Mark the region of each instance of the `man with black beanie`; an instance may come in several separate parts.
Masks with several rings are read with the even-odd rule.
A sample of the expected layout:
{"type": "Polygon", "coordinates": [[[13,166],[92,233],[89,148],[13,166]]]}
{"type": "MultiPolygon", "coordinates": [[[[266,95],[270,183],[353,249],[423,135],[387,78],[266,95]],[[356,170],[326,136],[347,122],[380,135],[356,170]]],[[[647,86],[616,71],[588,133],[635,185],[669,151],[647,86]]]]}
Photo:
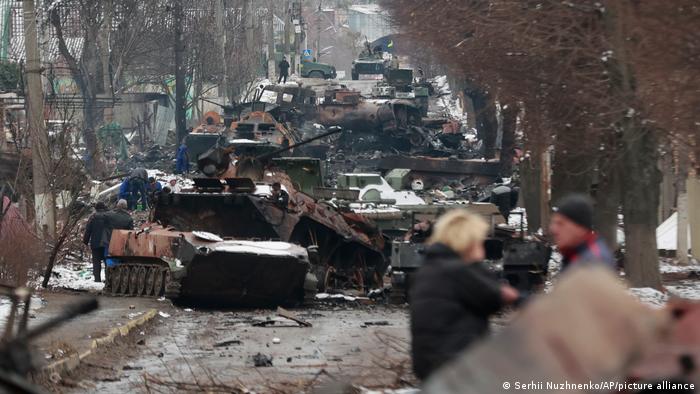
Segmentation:
{"type": "Polygon", "coordinates": [[[593,206],[591,201],[586,195],[573,194],[565,197],[558,201],[554,208],[549,227],[550,234],[562,256],[562,271],[574,264],[601,263],[615,269],[615,261],[609,248],[593,229],[593,206]]]}

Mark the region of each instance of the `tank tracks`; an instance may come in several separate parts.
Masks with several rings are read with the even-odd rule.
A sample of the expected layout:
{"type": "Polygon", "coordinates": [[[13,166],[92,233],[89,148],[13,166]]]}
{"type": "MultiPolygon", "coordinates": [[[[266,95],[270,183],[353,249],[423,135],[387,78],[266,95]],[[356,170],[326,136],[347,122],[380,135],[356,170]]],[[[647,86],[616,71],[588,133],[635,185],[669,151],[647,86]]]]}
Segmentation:
{"type": "Polygon", "coordinates": [[[178,298],[180,294],[180,283],[172,279],[170,268],[158,265],[146,264],[120,263],[116,266],[108,268],[105,293],[120,296],[166,297],[172,299],[178,298]]]}

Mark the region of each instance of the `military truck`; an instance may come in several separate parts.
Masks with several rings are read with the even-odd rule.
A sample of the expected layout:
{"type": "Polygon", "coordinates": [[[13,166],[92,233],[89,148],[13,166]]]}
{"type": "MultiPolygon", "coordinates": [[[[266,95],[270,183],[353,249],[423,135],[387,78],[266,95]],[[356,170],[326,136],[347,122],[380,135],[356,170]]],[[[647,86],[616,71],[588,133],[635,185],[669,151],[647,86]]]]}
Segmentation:
{"type": "Polygon", "coordinates": [[[337,72],[335,67],[331,65],[323,63],[312,61],[302,61],[300,65],[300,71],[301,77],[306,78],[333,79],[337,77],[337,72]]]}

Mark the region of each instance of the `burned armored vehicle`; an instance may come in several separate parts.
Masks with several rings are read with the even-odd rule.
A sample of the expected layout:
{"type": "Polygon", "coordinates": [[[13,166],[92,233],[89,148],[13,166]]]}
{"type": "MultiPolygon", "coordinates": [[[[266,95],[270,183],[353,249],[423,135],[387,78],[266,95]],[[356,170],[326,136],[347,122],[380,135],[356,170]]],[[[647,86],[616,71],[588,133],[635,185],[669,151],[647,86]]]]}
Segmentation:
{"type": "Polygon", "coordinates": [[[512,285],[522,291],[529,292],[543,284],[551,251],[547,244],[536,238],[526,235],[524,229],[508,225],[499,207],[491,203],[455,199],[427,202],[413,191],[404,189],[410,178],[408,169],[394,169],[384,177],[375,173],[355,173],[338,175],[338,188],[327,191],[327,197],[335,200],[357,215],[372,221],[389,241],[385,252],[391,263],[392,297],[395,301],[405,302],[414,271],[421,267],[424,242],[430,237],[432,225],[441,215],[452,209],[464,209],[481,216],[490,224],[490,231],[484,245],[487,260],[491,261],[499,274],[512,285]]]}
{"type": "MultiPolygon", "coordinates": [[[[329,205],[318,202],[295,187],[300,184],[281,171],[284,159],[266,152],[249,163],[246,173],[255,174],[255,180],[239,176],[242,158],[236,155],[236,144],[229,147],[216,147],[199,157],[198,167],[205,177],[195,178],[192,190],[159,194],[152,212],[150,225],[134,231],[114,230],[108,256],[120,262],[109,269],[110,291],[115,294],[144,295],[189,299],[203,299],[245,306],[266,306],[298,302],[318,289],[342,287],[366,290],[380,285],[387,263],[382,253],[383,239],[378,231],[372,232],[371,224],[360,217],[342,214],[329,205]],[[271,195],[273,182],[279,182],[289,195],[289,204],[281,205],[271,195]]],[[[304,162],[292,157],[293,165],[288,166],[304,173],[320,172],[318,159],[304,162]]]]}
{"type": "Polygon", "coordinates": [[[417,147],[428,146],[433,139],[422,127],[421,110],[412,101],[404,99],[386,98],[367,99],[361,96],[359,92],[341,88],[329,90],[324,94],[324,102],[318,106],[316,122],[326,127],[333,126],[339,126],[353,132],[344,134],[339,142],[344,147],[353,151],[396,150],[407,152],[417,147]]]}

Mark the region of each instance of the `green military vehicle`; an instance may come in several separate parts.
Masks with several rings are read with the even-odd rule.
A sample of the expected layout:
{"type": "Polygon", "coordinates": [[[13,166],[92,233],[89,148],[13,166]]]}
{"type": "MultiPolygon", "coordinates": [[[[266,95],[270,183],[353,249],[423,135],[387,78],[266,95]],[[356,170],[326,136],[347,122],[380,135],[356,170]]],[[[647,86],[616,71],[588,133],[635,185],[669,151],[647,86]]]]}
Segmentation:
{"type": "Polygon", "coordinates": [[[336,78],[337,74],[336,68],[333,66],[328,64],[311,61],[302,61],[300,67],[301,76],[304,78],[333,79],[336,78]]]}

